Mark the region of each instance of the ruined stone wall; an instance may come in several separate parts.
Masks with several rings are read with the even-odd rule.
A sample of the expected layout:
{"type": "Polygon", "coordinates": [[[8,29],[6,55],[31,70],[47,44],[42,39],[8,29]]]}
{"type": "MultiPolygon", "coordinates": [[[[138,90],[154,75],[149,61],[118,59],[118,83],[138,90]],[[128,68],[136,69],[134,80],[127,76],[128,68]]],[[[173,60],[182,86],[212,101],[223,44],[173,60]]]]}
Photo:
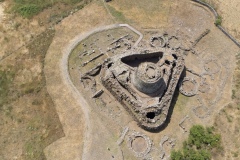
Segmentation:
{"type": "MultiPolygon", "coordinates": [[[[160,129],[165,123],[167,118],[169,108],[180,76],[183,70],[184,66],[184,61],[182,57],[178,56],[176,64],[170,76],[170,80],[169,84],[164,85],[168,85],[167,89],[162,99],[160,97],[159,101],[155,104],[148,106],[144,106],[137,98],[132,95],[130,90],[126,86],[122,86],[121,82],[118,82],[117,72],[115,75],[115,71],[114,67],[119,67],[118,61],[114,64],[113,68],[109,68],[109,64],[111,64],[111,60],[105,61],[102,68],[101,79],[102,83],[105,87],[121,104],[132,116],[138,123],[139,126],[146,130],[150,130],[152,131],[160,129]],[[149,119],[146,115],[150,112],[155,112],[155,119],[149,119]]],[[[165,83],[163,79],[161,74],[159,79],[157,79],[156,87],[157,88],[161,87],[165,83]]],[[[133,78],[131,78],[131,83],[133,83],[133,78]]],[[[122,74],[121,70],[119,73],[122,74]]],[[[137,83],[142,83],[140,82],[134,82],[137,83]]],[[[151,79],[148,81],[152,81],[151,79]]],[[[146,88],[149,86],[145,86],[146,88]]]]}

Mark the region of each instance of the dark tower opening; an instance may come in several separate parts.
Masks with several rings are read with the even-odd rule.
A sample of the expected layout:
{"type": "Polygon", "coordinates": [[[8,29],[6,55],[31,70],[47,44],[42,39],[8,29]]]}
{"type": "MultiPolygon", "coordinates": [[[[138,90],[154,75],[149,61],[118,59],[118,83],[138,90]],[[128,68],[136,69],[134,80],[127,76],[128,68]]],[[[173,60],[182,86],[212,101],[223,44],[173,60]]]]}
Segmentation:
{"type": "Polygon", "coordinates": [[[171,65],[174,67],[176,67],[176,63],[175,62],[171,65]]]}
{"type": "Polygon", "coordinates": [[[165,63],[168,65],[170,65],[170,61],[166,60],[165,59],[165,63]]]}
{"type": "Polygon", "coordinates": [[[153,119],[155,118],[155,112],[148,112],[146,116],[148,117],[146,118],[153,119]]]}
{"type": "Polygon", "coordinates": [[[178,59],[176,55],[177,54],[172,54],[173,57],[177,60],[178,59]]]}
{"type": "Polygon", "coordinates": [[[113,63],[109,63],[108,66],[109,69],[111,67],[113,63]]]}
{"type": "Polygon", "coordinates": [[[166,74],[166,69],[163,69],[163,74],[166,74]]]}

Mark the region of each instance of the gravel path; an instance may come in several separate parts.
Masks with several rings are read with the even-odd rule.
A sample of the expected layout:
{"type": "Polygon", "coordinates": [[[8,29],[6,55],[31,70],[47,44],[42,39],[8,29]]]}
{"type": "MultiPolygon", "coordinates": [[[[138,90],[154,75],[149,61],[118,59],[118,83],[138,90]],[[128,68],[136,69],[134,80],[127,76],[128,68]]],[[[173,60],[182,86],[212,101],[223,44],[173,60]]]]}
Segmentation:
{"type": "Polygon", "coordinates": [[[91,146],[92,141],[92,137],[91,136],[93,131],[92,128],[89,116],[90,111],[90,107],[89,105],[83,97],[83,94],[80,92],[78,90],[74,85],[71,80],[70,77],[68,70],[68,59],[72,51],[82,40],[95,33],[103,31],[120,27],[126,27],[133,31],[137,34],[139,35],[139,39],[137,41],[134,45],[136,47],[143,37],[143,35],[138,31],[132,27],[127,24],[114,24],[112,25],[106,26],[102,26],[91,31],[85,34],[81,34],[75,37],[68,45],[63,51],[63,56],[61,60],[61,64],[60,66],[62,73],[62,78],[64,81],[66,85],[71,91],[73,93],[74,97],[79,104],[81,104],[81,108],[84,114],[84,118],[86,127],[86,131],[84,133],[84,144],[83,149],[82,160],[87,160],[90,156],[88,155],[89,151],[89,149],[91,146]]]}
{"type": "Polygon", "coordinates": [[[112,25],[108,26],[100,27],[83,35],[81,34],[79,35],[70,42],[68,46],[64,49],[60,67],[62,72],[62,78],[64,81],[66,85],[71,91],[73,93],[75,100],[79,103],[77,104],[81,104],[81,108],[83,112],[84,116],[85,124],[86,129],[84,133],[84,142],[83,149],[82,160],[87,160],[89,156],[87,154],[89,153],[89,149],[91,144],[92,138],[91,139],[92,128],[91,123],[89,117],[89,112],[90,107],[86,101],[83,97],[82,93],[77,90],[77,89],[72,82],[68,71],[68,60],[69,56],[72,51],[78,44],[81,41],[90,35],[95,33],[98,32],[114,28],[118,27],[118,25],[112,25]]]}
{"type": "Polygon", "coordinates": [[[87,147],[90,141],[90,136],[91,130],[89,114],[89,105],[75,88],[70,80],[68,73],[67,64],[69,52],[77,43],[82,36],[77,36],[80,32],[83,35],[93,28],[97,28],[101,26],[105,26],[109,22],[101,19],[101,17],[106,17],[107,15],[106,11],[101,7],[93,3],[92,3],[79,12],[63,20],[60,24],[56,26],[56,33],[52,43],[46,55],[44,65],[44,73],[45,73],[47,89],[55,105],[56,110],[58,114],[65,136],[59,139],[44,149],[45,156],[49,160],[80,160],[84,158],[83,152],[86,152],[88,148],[87,147]],[[87,19],[82,17],[92,17],[87,19]],[[87,143],[83,140],[87,138],[87,143]],[[96,10],[99,14],[95,14],[96,10]]]}
{"type": "Polygon", "coordinates": [[[4,12],[3,3],[0,2],[0,23],[1,23],[4,17],[4,12]]]}
{"type": "MultiPolygon", "coordinates": [[[[119,27],[127,27],[139,35],[139,39],[137,41],[134,45],[136,47],[143,37],[141,33],[132,27],[127,24],[112,24],[114,25],[102,26],[98,27],[92,31],[82,34],[78,35],[66,45],[61,51],[60,55],[55,56],[48,53],[46,58],[45,65],[45,72],[48,90],[50,94],[53,99],[58,99],[57,106],[57,111],[64,130],[65,136],[61,139],[53,143],[53,144],[46,148],[45,153],[48,159],[52,159],[56,158],[56,155],[51,155],[52,150],[53,150],[59,145],[63,146],[67,143],[74,142],[76,147],[71,149],[73,159],[80,159],[87,160],[92,155],[89,155],[89,149],[91,148],[92,140],[93,128],[90,117],[90,106],[83,97],[82,93],[75,87],[70,78],[68,70],[68,59],[71,52],[79,43],[81,41],[90,35],[98,32],[119,27]],[[79,135],[78,134],[73,136],[71,134],[77,132],[75,131],[73,132],[74,127],[72,127],[72,122],[76,125],[82,125],[83,120],[85,124],[84,129],[85,127],[84,133],[83,131],[79,132],[84,134],[83,136],[84,144],[78,143],[79,135]],[[59,79],[61,82],[61,84],[57,84],[52,80],[56,75],[55,79],[59,79]],[[78,152],[82,145],[82,157],[78,152]],[[53,67],[56,69],[54,74],[52,71],[53,67]],[[58,67],[56,64],[60,62],[58,67]],[[56,91],[56,88],[61,89],[56,91]],[[81,118],[76,118],[82,116],[81,118]],[[70,119],[72,121],[67,121],[70,119]],[[57,97],[61,96],[62,98],[57,97]]],[[[80,128],[76,126],[75,129],[80,128]]],[[[57,45],[56,43],[52,45],[57,45]]]]}

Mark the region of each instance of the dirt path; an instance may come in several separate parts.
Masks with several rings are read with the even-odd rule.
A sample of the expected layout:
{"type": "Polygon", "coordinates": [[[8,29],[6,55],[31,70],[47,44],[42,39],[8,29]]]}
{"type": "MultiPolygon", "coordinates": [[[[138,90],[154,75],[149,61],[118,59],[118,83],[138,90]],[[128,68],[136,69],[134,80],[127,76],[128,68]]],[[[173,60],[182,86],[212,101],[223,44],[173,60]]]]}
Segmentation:
{"type": "Polygon", "coordinates": [[[4,10],[3,3],[0,3],[0,23],[1,23],[4,17],[4,10]]]}
{"type": "MultiPolygon", "coordinates": [[[[68,45],[62,51],[63,54],[60,60],[60,68],[61,78],[64,84],[64,88],[67,88],[71,93],[68,94],[69,98],[73,100],[70,103],[72,104],[68,106],[71,106],[73,110],[77,110],[74,115],[69,114],[70,117],[74,116],[79,117],[77,116],[82,115],[84,116],[85,126],[84,137],[84,141],[82,159],[87,159],[91,156],[89,154],[88,156],[90,146],[92,142],[93,128],[91,121],[89,117],[90,111],[90,107],[89,105],[83,97],[82,93],[78,91],[78,90],[74,85],[71,80],[70,77],[68,70],[68,58],[71,52],[76,46],[78,43],[90,35],[95,33],[98,32],[102,31],[119,27],[127,27],[132,30],[138,34],[139,34],[139,38],[137,42],[136,42],[134,46],[138,46],[137,45],[141,40],[143,36],[141,33],[132,27],[126,24],[114,24],[112,25],[99,27],[85,34],[80,34],[70,41],[68,45]],[[80,113],[76,107],[81,108],[83,113],[80,113]],[[75,104],[81,104],[81,106],[77,105],[75,104]]],[[[61,112],[58,112],[60,117],[61,117],[63,112],[67,113],[68,111],[63,108],[60,108],[61,112]]],[[[66,130],[68,130],[68,126],[66,126],[66,130]]],[[[65,102],[67,101],[63,99],[64,103],[65,102]]]]}
{"type": "Polygon", "coordinates": [[[71,89],[72,94],[74,97],[75,101],[79,104],[81,104],[81,108],[83,112],[85,123],[85,127],[86,129],[84,133],[84,141],[82,159],[84,160],[89,158],[86,157],[90,157],[87,154],[89,150],[92,139],[91,136],[93,131],[92,128],[89,116],[90,112],[90,107],[89,105],[83,97],[82,93],[78,91],[78,90],[74,85],[71,80],[70,77],[68,70],[68,58],[71,52],[76,46],[78,43],[90,35],[100,31],[106,30],[118,27],[118,25],[111,25],[109,26],[105,26],[97,28],[94,30],[85,34],[81,34],[75,37],[64,50],[63,52],[63,56],[61,60],[61,63],[60,68],[62,72],[62,78],[67,88],[68,87],[70,91],[71,89]]]}
{"type": "MultiPolygon", "coordinates": [[[[97,5],[93,3],[74,15],[67,18],[59,25],[56,28],[56,35],[51,46],[50,47],[46,56],[45,62],[45,66],[44,70],[46,78],[47,86],[48,91],[54,102],[65,134],[66,136],[53,143],[44,150],[47,159],[56,159],[60,160],[67,159],[81,159],[83,147],[83,143],[84,139],[90,140],[88,134],[84,135],[84,133],[91,133],[89,129],[91,129],[88,114],[89,110],[88,104],[86,102],[72,84],[68,76],[67,65],[67,61],[68,55],[65,53],[75,45],[79,37],[75,39],[73,38],[80,33],[84,34],[86,32],[92,28],[105,25],[107,21],[102,21],[101,17],[106,15],[105,10],[97,5]],[[83,19],[87,16],[92,18],[90,19],[83,19]],[[96,10],[100,14],[94,14],[96,10]],[[85,106],[82,111],[81,106],[85,106]],[[74,26],[68,25],[70,24],[74,24],[74,26]]],[[[84,144],[84,150],[88,150],[87,144],[84,144]]]]}

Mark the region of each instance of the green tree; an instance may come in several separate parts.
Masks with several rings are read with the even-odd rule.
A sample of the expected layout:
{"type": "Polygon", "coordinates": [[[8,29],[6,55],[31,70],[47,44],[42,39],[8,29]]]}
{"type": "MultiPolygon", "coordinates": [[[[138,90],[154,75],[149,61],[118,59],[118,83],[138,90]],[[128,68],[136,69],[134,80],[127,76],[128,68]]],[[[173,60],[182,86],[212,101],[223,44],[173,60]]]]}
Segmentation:
{"type": "Polygon", "coordinates": [[[183,160],[183,158],[184,158],[182,153],[180,152],[182,151],[175,151],[175,150],[171,152],[171,159],[174,160],[183,160]]]}
{"type": "Polygon", "coordinates": [[[211,127],[204,128],[203,126],[199,125],[194,125],[190,130],[188,140],[183,142],[183,147],[181,150],[175,151],[175,150],[171,152],[171,159],[174,160],[210,160],[211,158],[211,149],[215,148],[220,146],[220,141],[221,137],[219,134],[215,134],[213,131],[213,128],[211,127]]]}

